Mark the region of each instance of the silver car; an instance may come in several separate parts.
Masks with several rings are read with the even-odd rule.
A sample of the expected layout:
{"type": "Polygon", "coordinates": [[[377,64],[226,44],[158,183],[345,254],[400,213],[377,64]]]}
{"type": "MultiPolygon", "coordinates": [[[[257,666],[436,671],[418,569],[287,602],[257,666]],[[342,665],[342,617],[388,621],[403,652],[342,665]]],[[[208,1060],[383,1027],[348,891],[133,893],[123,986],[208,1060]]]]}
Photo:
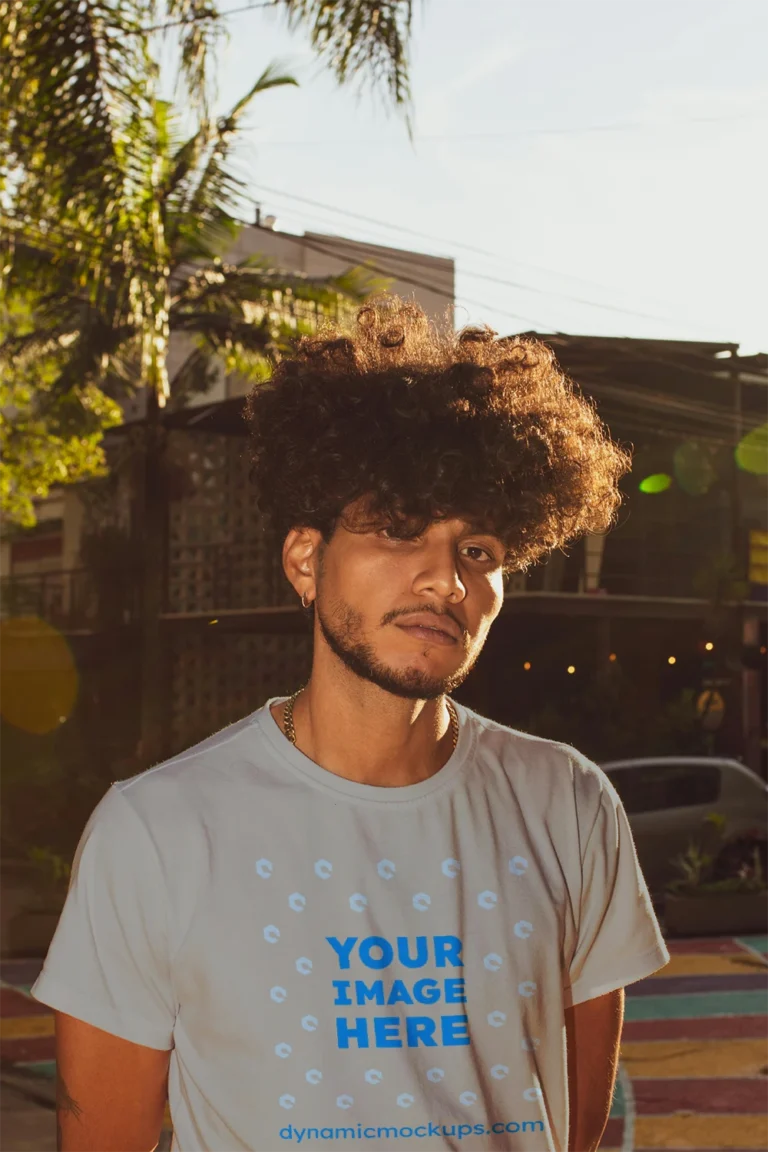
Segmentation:
{"type": "Polygon", "coordinates": [[[724,842],[730,844],[743,838],[755,836],[764,844],[768,836],[768,786],[760,777],[737,760],[709,757],[678,756],[611,761],[600,765],[616,789],[627,813],[641,867],[654,902],[662,898],[665,885],[680,875],[670,860],[686,850],[691,840],[701,843],[710,851],[715,844],[713,830],[702,827],[702,822],[709,813],[720,813],[726,818],[724,842]]]}

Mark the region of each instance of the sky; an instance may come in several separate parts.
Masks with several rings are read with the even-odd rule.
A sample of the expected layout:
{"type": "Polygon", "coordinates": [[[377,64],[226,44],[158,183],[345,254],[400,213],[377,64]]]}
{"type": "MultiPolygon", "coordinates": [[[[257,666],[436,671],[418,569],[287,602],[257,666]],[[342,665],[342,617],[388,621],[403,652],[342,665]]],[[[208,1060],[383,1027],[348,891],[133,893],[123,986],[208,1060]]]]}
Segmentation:
{"type": "MultiPolygon", "coordinates": [[[[219,107],[234,104],[267,64],[277,60],[300,81],[300,88],[280,88],[254,100],[236,166],[252,195],[286,232],[321,231],[456,258],[457,323],[487,322],[501,332],[538,331],[655,338],[738,342],[745,354],[768,350],[768,231],[764,201],[768,178],[768,69],[768,2],[755,0],[416,0],[411,54],[413,141],[402,114],[392,109],[383,90],[361,93],[339,85],[313,54],[305,34],[288,30],[283,16],[259,9],[231,14],[219,72],[219,107]]],[[[241,7],[246,0],[222,0],[223,10],[241,7]]]]}

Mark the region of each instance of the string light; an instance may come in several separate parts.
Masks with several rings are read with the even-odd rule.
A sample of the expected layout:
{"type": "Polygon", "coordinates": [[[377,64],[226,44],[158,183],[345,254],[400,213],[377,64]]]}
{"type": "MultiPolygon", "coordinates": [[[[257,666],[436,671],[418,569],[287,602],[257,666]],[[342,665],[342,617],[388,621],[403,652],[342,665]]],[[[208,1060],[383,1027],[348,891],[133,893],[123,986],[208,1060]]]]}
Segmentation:
{"type": "Polygon", "coordinates": [[[711,642],[707,642],[705,645],[705,649],[708,651],[712,651],[715,645],[711,642]]]}
{"type": "Polygon", "coordinates": [[[576,670],[575,666],[572,665],[568,666],[567,671],[569,674],[573,674],[576,670]]]}
{"type": "Polygon", "coordinates": [[[615,653],[610,653],[609,657],[609,661],[614,663],[617,659],[617,654],[615,653]]]}
{"type": "Polygon", "coordinates": [[[673,665],[676,663],[676,657],[672,656],[671,655],[668,659],[668,664],[673,665]]]}
{"type": "Polygon", "coordinates": [[[526,671],[530,670],[531,668],[531,663],[528,661],[526,661],[523,666],[526,671]]]}

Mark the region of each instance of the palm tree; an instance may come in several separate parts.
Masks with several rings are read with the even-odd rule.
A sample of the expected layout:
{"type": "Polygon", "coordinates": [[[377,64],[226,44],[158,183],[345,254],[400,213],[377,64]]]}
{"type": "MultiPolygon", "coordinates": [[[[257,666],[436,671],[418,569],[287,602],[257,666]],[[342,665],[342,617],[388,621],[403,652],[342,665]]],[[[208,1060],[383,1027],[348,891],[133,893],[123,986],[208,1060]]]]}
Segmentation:
{"type": "Polygon", "coordinates": [[[179,118],[168,104],[156,99],[127,123],[121,147],[123,170],[118,193],[99,230],[71,218],[70,214],[37,223],[13,221],[16,238],[6,274],[6,291],[34,301],[24,331],[16,332],[2,344],[2,356],[28,372],[37,360],[57,360],[56,389],[61,396],[95,382],[112,396],[124,389],[147,388],[148,411],[164,407],[172,395],[166,366],[170,333],[195,333],[198,342],[173,381],[180,394],[206,383],[213,356],[224,356],[230,366],[254,374],[319,312],[334,311],[353,286],[353,280],[316,280],[272,269],[258,257],[230,265],[224,259],[241,226],[232,212],[241,183],[227,170],[227,160],[243,114],[257,94],[295,81],[268,68],[229,113],[184,139],[179,137],[179,118]]]}
{"type": "MultiPolygon", "coordinates": [[[[295,81],[269,67],[227,116],[211,118],[211,60],[221,33],[221,13],[209,0],[49,0],[0,0],[0,39],[6,60],[0,105],[0,209],[5,241],[0,308],[0,367],[4,367],[2,439],[6,464],[0,483],[4,510],[11,519],[34,522],[32,496],[44,494],[50,478],[78,477],[99,467],[98,432],[120,418],[113,402],[119,387],[146,388],[148,419],[171,398],[166,359],[171,331],[196,332],[196,348],[175,379],[178,393],[204,383],[214,354],[225,354],[229,364],[253,374],[313,312],[337,309],[345,284],[322,284],[288,277],[255,261],[235,268],[221,262],[237,226],[232,213],[241,187],[226,166],[243,115],[257,94],[295,81]],[[159,29],[177,30],[180,64],[176,89],[195,128],[180,140],[180,118],[157,95],[159,68],[152,51],[159,29]],[[45,460],[45,430],[49,430],[54,458],[45,460]],[[80,443],[83,450],[66,455],[63,446],[80,443]]],[[[412,0],[274,0],[293,25],[306,24],[318,53],[329,60],[340,82],[364,78],[384,83],[396,105],[408,102],[406,50],[412,0]]]]}
{"type": "MultiPolygon", "coordinates": [[[[230,369],[258,377],[296,333],[312,329],[319,316],[337,312],[360,293],[353,278],[318,281],[273,269],[257,258],[230,265],[224,257],[239,227],[230,210],[238,185],[225,166],[240,118],[257,94],[291,81],[267,69],[233,110],[210,127],[203,124],[189,137],[181,139],[172,108],[157,100],[128,126],[124,143],[125,173],[119,206],[106,217],[101,233],[80,228],[67,217],[37,231],[25,228],[15,246],[7,278],[8,296],[25,294],[32,303],[22,330],[5,340],[0,353],[10,377],[37,378],[38,388],[29,394],[39,410],[74,419],[80,435],[99,398],[117,408],[114,398],[139,388],[146,404],[144,422],[132,435],[130,460],[134,542],[138,564],[142,668],[142,744],[148,761],[158,758],[165,721],[161,708],[164,652],[158,621],[164,605],[166,442],[161,410],[168,402],[181,404],[190,392],[207,390],[212,372],[222,358],[230,369]],[[190,335],[192,348],[171,382],[165,361],[172,334],[190,335]]],[[[109,408],[103,424],[119,420],[109,408]]]]}
{"type": "MultiPolygon", "coordinates": [[[[165,440],[160,411],[177,394],[205,386],[213,358],[224,356],[229,366],[257,377],[296,331],[314,324],[318,315],[335,313],[363,290],[360,277],[322,282],[285,274],[255,259],[233,266],[223,260],[238,227],[234,212],[241,186],[231,172],[230,157],[244,113],[257,94],[295,81],[269,67],[228,114],[214,119],[210,112],[210,59],[219,27],[218,10],[209,0],[167,0],[163,9],[152,0],[0,0],[0,39],[6,60],[0,115],[0,200],[6,240],[0,369],[40,383],[28,392],[35,418],[76,431],[117,419],[108,402],[123,390],[141,389],[146,399],[146,418],[133,466],[141,563],[142,729],[145,759],[155,760],[165,717],[158,707],[163,652],[158,620],[163,600],[164,527],[161,502],[153,497],[163,485],[165,440]],[[159,16],[179,26],[180,69],[177,86],[194,127],[182,136],[183,118],[158,97],[159,69],[151,50],[159,16]],[[167,356],[171,332],[194,334],[194,347],[173,382],[168,379],[167,356]]],[[[364,75],[385,80],[395,104],[407,101],[406,41],[412,0],[275,0],[292,22],[308,24],[315,47],[330,60],[340,82],[364,75]]],[[[2,428],[10,440],[20,425],[12,412],[2,428]]]]}

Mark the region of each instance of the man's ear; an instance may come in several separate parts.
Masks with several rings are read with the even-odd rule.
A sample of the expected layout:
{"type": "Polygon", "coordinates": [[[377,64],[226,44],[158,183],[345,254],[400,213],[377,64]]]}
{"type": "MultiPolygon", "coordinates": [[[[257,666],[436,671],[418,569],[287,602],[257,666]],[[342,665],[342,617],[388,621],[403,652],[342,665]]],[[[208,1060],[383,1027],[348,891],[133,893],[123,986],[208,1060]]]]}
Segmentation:
{"type": "Polygon", "coordinates": [[[294,528],[289,531],[283,544],[282,555],[283,568],[287,577],[299,596],[310,602],[316,598],[317,580],[320,564],[323,539],[321,532],[317,529],[307,528],[294,528]]]}

